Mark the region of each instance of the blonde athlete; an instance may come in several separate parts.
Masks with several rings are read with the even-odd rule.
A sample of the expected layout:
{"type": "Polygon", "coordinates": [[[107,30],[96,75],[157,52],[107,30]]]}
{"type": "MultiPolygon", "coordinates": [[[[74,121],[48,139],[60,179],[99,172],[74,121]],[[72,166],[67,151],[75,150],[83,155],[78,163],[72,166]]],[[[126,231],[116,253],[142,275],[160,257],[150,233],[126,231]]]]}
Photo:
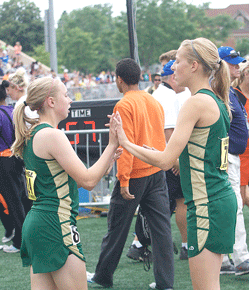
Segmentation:
{"type": "Polygon", "coordinates": [[[112,127],[112,116],[110,122],[109,143],[101,157],[91,168],[87,169],[76,154],[65,134],[60,130],[56,129],[58,123],[67,117],[72,100],[68,96],[66,87],[61,81],[50,78],[39,78],[32,82],[28,88],[26,100],[16,108],[14,116],[16,140],[12,148],[15,155],[23,156],[26,169],[26,174],[29,197],[35,201],[23,224],[21,254],[23,266],[30,266],[31,290],[42,289],[50,290],[55,289],[67,290],[72,289],[87,289],[85,260],[76,223],[79,202],[77,184],[89,190],[94,187],[109,168],[114,159],[120,155],[121,151],[114,155],[118,147],[118,142],[116,134],[112,127]],[[30,119],[25,113],[26,105],[39,112],[39,119],[30,119]],[[30,129],[28,122],[32,125],[30,129]]]}
{"type": "Polygon", "coordinates": [[[237,210],[236,198],[227,176],[228,132],[230,123],[229,114],[228,97],[230,81],[228,68],[225,62],[220,60],[217,48],[211,41],[203,38],[183,41],[177,52],[175,64],[172,66],[178,85],[190,88],[191,96],[183,105],[180,111],[175,129],[166,148],[163,152],[145,149],[128,141],[122,128],[122,121],[118,112],[114,119],[117,129],[120,145],[134,155],[143,161],[159,167],[165,171],[171,169],[179,156],[181,182],[186,204],[188,208],[187,216],[188,238],[188,253],[191,278],[194,290],[220,290],[220,284],[219,278],[223,254],[232,252],[235,238],[236,208],[237,210]]]}

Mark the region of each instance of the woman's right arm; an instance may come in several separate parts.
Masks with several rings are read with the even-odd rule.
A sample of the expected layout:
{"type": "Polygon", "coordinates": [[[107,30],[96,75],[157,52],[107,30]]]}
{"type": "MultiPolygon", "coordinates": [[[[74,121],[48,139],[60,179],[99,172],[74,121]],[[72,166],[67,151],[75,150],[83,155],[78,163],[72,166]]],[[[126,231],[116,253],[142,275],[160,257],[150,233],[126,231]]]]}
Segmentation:
{"type": "Polygon", "coordinates": [[[122,128],[122,121],[120,115],[117,113],[114,119],[115,121],[116,127],[118,134],[120,145],[132,154],[143,161],[152,165],[160,168],[166,171],[172,168],[176,161],[179,157],[186,145],[190,137],[192,132],[195,125],[201,117],[202,107],[203,105],[198,99],[194,98],[189,98],[184,104],[181,109],[179,113],[176,126],[174,131],[164,151],[155,151],[144,148],[132,143],[127,139],[125,134],[122,128]]]}
{"type": "Polygon", "coordinates": [[[118,146],[117,136],[115,136],[115,131],[111,126],[109,136],[109,143],[97,162],[94,165],[87,169],[83,163],[77,155],[73,149],[68,139],[64,133],[60,130],[55,129],[51,128],[47,128],[40,131],[35,136],[33,145],[35,154],[42,158],[52,159],[52,158],[56,159],[63,169],[76,181],[78,185],[88,190],[92,190],[97,184],[108,170],[110,166],[113,161],[114,156],[118,146]]]}

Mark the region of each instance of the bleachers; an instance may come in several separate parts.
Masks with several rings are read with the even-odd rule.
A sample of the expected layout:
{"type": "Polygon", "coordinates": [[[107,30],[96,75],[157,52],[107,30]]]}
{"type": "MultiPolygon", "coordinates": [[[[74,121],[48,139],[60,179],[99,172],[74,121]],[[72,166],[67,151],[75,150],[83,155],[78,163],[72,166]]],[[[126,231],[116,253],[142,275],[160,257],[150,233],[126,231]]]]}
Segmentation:
{"type": "MultiPolygon", "coordinates": [[[[23,52],[21,52],[21,60],[24,66],[26,67],[30,67],[32,63],[36,61],[35,59],[29,56],[23,52]]],[[[0,40],[0,47],[5,46],[7,45],[7,46],[9,57],[13,59],[15,57],[14,48],[14,47],[8,44],[8,45],[4,42],[5,41],[0,40]]],[[[41,64],[42,68],[45,72],[50,72],[51,69],[45,65],[43,64],[41,64]]]]}

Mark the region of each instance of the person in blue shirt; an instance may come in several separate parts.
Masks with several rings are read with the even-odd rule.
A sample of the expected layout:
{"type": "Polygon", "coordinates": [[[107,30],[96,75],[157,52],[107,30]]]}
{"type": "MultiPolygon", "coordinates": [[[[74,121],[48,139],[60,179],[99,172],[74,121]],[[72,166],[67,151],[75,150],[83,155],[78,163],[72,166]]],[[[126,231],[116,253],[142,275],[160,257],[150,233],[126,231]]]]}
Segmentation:
{"type": "MultiPolygon", "coordinates": [[[[235,192],[238,206],[237,211],[237,218],[235,234],[235,245],[234,243],[232,258],[235,265],[232,265],[227,255],[225,255],[223,261],[220,273],[225,274],[235,273],[235,275],[243,275],[249,273],[249,254],[246,242],[246,233],[243,214],[243,205],[240,190],[240,154],[244,153],[247,145],[248,135],[246,111],[231,85],[229,96],[231,108],[232,118],[228,135],[229,135],[228,164],[228,172],[229,180],[235,192]]],[[[241,54],[235,51],[232,47],[223,46],[218,49],[220,58],[228,63],[230,74],[231,83],[240,76],[240,72],[239,63],[247,61],[239,55],[241,54]]]]}

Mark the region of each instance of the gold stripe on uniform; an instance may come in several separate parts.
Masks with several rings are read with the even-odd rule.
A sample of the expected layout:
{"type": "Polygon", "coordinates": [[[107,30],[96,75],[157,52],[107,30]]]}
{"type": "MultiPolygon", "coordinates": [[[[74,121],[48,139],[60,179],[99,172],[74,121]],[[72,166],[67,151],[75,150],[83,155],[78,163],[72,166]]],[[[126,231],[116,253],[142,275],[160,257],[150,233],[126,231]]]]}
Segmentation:
{"type": "Polygon", "coordinates": [[[208,206],[206,205],[202,205],[200,206],[196,206],[197,224],[197,235],[198,249],[199,251],[203,249],[207,240],[209,232],[209,227],[208,210],[208,206]]]}
{"type": "Polygon", "coordinates": [[[194,128],[189,141],[193,143],[188,143],[188,153],[194,156],[189,156],[190,165],[191,169],[190,169],[192,189],[193,199],[195,201],[195,205],[202,203],[208,203],[208,196],[206,188],[205,178],[204,171],[204,167],[205,147],[208,139],[210,128],[205,128],[197,129],[199,128],[194,128]],[[203,159],[201,160],[197,158],[203,159]]]}

